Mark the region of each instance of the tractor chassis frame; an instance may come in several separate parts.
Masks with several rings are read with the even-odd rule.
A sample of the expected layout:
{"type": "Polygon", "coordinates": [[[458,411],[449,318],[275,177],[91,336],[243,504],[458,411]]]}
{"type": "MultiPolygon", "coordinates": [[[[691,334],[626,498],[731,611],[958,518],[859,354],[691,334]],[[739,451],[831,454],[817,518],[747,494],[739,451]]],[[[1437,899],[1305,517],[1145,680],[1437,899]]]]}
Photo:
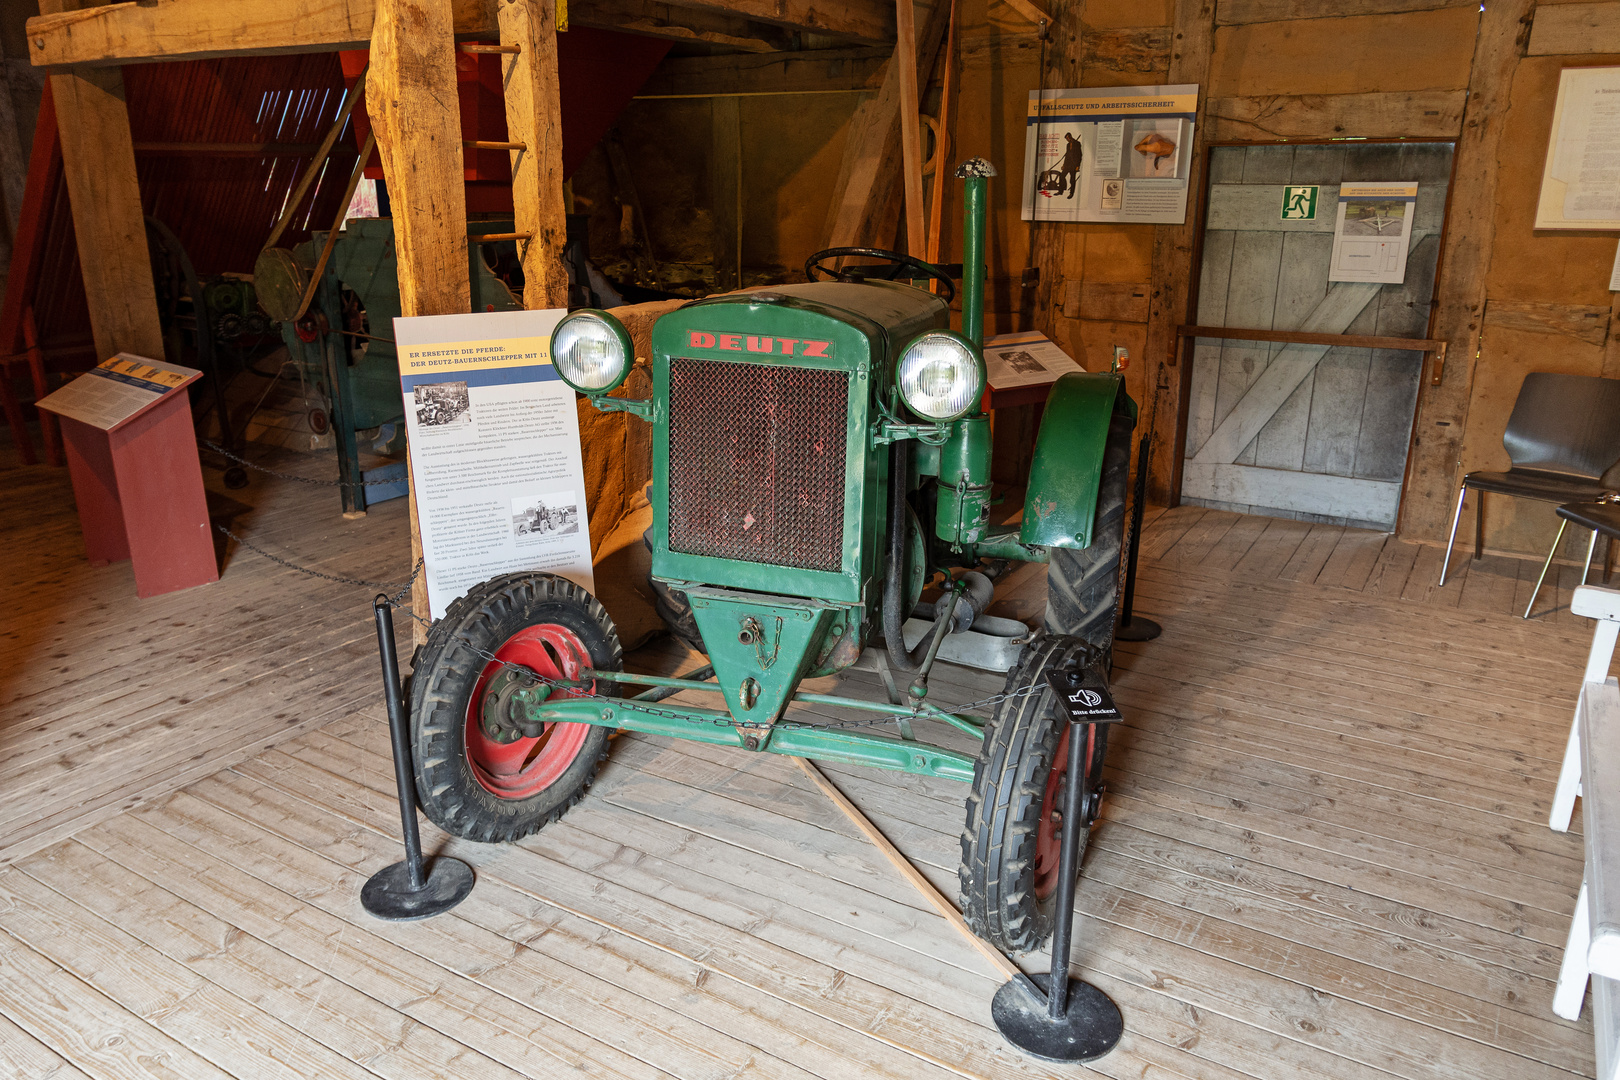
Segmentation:
{"type": "MultiPolygon", "coordinates": [[[[595,681],[654,687],[632,698],[574,698],[549,696],[520,705],[530,722],[588,724],[828,762],[859,765],[968,782],[973,781],[974,755],[905,738],[911,720],[920,716],[939,720],[977,738],[983,738],[983,725],[923,702],[915,708],[797,690],[788,698],[789,702],[837,707],[894,717],[903,737],[891,738],[852,728],[784,722],[773,724],[741,724],[727,711],[662,703],[671,692],[690,690],[719,694],[722,689],[716,681],[587,669],[577,674],[581,690],[595,681]]],[[[539,699],[544,686],[531,691],[539,699]]]]}

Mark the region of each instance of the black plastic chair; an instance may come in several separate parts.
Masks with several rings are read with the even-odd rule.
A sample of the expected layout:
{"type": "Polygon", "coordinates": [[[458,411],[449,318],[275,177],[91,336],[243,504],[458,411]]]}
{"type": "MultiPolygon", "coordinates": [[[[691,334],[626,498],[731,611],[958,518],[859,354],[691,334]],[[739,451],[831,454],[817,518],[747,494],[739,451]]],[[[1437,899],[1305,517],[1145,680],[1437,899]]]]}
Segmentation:
{"type": "Polygon", "coordinates": [[[1585,584],[1589,575],[1597,541],[1600,534],[1606,537],[1604,582],[1607,583],[1614,542],[1620,535],[1620,497],[1611,496],[1600,501],[1560,505],[1556,511],[1561,519],[1559,530],[1550,549],[1524,615],[1528,617],[1566,529],[1571,522],[1592,531],[1586,556],[1581,583],[1585,584]]]}
{"type": "Polygon", "coordinates": [[[1526,375],[1502,439],[1512,466],[1505,472],[1477,471],[1463,476],[1439,584],[1444,585],[1467,492],[1472,487],[1477,493],[1474,559],[1482,557],[1484,492],[1555,503],[1572,503],[1598,500],[1614,494],[1617,486],[1604,476],[1620,462],[1620,379],[1537,372],[1526,375]]]}

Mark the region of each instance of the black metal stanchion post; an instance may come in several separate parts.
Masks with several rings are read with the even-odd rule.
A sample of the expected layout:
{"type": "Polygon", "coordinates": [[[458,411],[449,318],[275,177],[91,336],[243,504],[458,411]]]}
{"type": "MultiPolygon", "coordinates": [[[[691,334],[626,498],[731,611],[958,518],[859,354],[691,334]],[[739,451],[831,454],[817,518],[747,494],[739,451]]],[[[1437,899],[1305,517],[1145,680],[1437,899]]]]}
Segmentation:
{"type": "Polygon", "coordinates": [[[1128,553],[1127,570],[1122,607],[1121,621],[1115,635],[1116,640],[1133,641],[1153,640],[1162,634],[1162,627],[1153,620],[1133,616],[1133,606],[1148,468],[1151,448],[1151,433],[1140,441],[1132,514],[1132,529],[1128,553]]]}
{"type": "Polygon", "coordinates": [[[474,885],[473,869],[461,860],[440,856],[424,866],[416,814],[415,786],[405,704],[402,699],[392,617],[392,604],[388,597],[379,595],[373,603],[392,743],[406,860],[376,872],[362,888],[361,901],[366,911],[381,920],[400,921],[424,919],[449,910],[466,898],[474,885]]]}
{"type": "Polygon", "coordinates": [[[1118,1043],[1123,1033],[1123,1018],[1116,1004],[1099,988],[1068,975],[1081,830],[1088,827],[1083,814],[1091,782],[1081,762],[1090,724],[1071,722],[1070,726],[1051,964],[1048,976],[1018,977],[1001,986],[992,1001],[992,1019],[1005,1039],[1035,1057],[1058,1062],[1086,1062],[1105,1055],[1118,1043]]]}

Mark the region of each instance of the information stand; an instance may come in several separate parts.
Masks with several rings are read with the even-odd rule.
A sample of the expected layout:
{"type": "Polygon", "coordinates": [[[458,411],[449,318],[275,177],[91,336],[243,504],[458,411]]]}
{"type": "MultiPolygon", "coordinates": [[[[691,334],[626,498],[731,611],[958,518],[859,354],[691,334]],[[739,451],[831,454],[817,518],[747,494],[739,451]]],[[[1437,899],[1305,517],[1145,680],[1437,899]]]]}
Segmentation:
{"type": "Polygon", "coordinates": [[[984,347],[988,386],[986,407],[991,410],[1026,405],[1044,404],[1052,386],[1063,374],[1085,370],[1039,331],[999,335],[986,341],[984,347]]]}
{"type": "Polygon", "coordinates": [[[36,403],[61,418],[63,440],[89,562],[99,566],[128,558],[132,561],[138,597],[146,598],[219,580],[187,388],[202,372],[121,353],[36,403]]]}

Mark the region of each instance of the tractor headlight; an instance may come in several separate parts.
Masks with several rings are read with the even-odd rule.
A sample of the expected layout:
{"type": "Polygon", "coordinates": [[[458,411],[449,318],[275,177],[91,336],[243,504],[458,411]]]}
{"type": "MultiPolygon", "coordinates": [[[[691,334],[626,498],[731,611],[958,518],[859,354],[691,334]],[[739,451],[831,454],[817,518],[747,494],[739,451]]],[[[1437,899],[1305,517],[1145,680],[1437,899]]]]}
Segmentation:
{"type": "Polygon", "coordinates": [[[551,359],[558,373],[567,384],[579,392],[594,396],[606,393],[616,388],[624,381],[633,363],[633,348],[628,334],[618,320],[604,312],[587,309],[570,313],[558,323],[551,337],[551,359]]]}
{"type": "Polygon", "coordinates": [[[980,399],[985,379],[985,370],[979,351],[962,336],[948,331],[929,331],[914,339],[902,352],[896,364],[896,381],[902,398],[911,411],[929,420],[946,421],[957,419],[972,410],[980,399]]]}

